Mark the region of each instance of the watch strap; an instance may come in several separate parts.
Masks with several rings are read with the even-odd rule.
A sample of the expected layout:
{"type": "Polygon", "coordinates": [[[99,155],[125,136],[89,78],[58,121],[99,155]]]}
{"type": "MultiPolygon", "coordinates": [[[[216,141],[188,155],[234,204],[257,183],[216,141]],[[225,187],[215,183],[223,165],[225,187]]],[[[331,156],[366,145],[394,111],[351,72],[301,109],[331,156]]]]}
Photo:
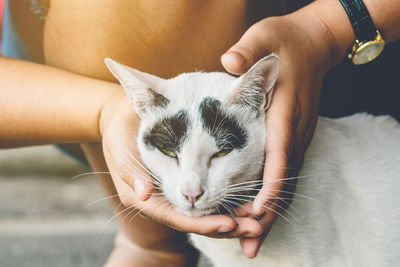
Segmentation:
{"type": "Polygon", "coordinates": [[[362,42],[365,41],[373,40],[377,35],[375,26],[369,14],[369,13],[362,0],[339,0],[343,6],[349,18],[351,23],[357,40],[362,42]]]}

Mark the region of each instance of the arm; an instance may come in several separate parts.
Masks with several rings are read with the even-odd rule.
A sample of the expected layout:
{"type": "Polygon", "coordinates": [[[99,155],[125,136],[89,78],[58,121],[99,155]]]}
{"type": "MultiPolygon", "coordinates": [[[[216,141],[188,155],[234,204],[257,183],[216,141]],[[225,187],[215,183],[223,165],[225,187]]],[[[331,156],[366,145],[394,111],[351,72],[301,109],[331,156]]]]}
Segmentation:
{"type": "Polygon", "coordinates": [[[121,89],[119,85],[74,74],[48,66],[2,57],[0,61],[0,78],[1,82],[0,89],[0,133],[0,148],[42,144],[80,142],[92,142],[101,140],[98,123],[102,109],[108,99],[121,89]]]}
{"type": "MultiPolygon", "coordinates": [[[[222,63],[229,73],[242,74],[259,59],[268,54],[274,52],[279,55],[281,62],[280,77],[274,92],[272,103],[267,114],[266,167],[264,171],[264,181],[268,181],[268,186],[264,186],[257,195],[252,208],[255,214],[262,214],[270,208],[280,213],[280,207],[288,205],[282,201],[275,199],[279,191],[294,192],[296,183],[295,178],[302,163],[302,158],[314,132],[318,112],[320,91],[323,78],[327,71],[342,61],[355,40],[354,32],[346,13],[339,0],[318,0],[303,8],[286,16],[266,18],[251,27],[236,44],[227,51],[221,58],[222,63]],[[288,176],[293,178],[283,179],[288,176]]],[[[363,0],[377,28],[381,33],[386,43],[400,38],[400,1],[384,0],[363,0]]],[[[242,238],[241,244],[245,254],[249,257],[255,257],[265,235],[258,238],[242,238]]],[[[277,217],[276,213],[267,211],[262,220],[267,232],[277,217]]],[[[237,211],[242,216],[247,216],[249,212],[237,211]]],[[[291,198],[292,194],[288,193],[283,197],[291,198]]]]}

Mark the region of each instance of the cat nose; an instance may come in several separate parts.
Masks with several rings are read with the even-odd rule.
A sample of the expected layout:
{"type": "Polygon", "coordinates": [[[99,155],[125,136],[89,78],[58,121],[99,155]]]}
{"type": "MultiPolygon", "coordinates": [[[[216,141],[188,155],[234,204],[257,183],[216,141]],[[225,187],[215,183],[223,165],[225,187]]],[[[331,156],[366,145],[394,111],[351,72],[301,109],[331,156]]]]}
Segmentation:
{"type": "Polygon", "coordinates": [[[186,190],[182,192],[182,193],[187,200],[191,203],[194,204],[204,193],[205,192],[201,189],[197,190],[186,190]]]}

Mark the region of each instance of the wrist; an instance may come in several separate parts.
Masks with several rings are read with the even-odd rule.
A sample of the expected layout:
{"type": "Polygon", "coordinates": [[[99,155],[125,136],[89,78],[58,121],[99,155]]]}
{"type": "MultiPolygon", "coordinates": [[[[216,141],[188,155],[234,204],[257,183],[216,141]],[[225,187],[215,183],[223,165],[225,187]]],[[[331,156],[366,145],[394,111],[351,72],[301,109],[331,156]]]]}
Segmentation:
{"type": "Polygon", "coordinates": [[[98,113],[98,123],[97,125],[98,141],[101,141],[103,137],[104,129],[105,125],[112,119],[112,117],[118,108],[119,110],[120,106],[119,103],[121,98],[125,97],[125,93],[122,89],[120,85],[115,83],[116,89],[111,93],[107,95],[103,103],[101,104],[100,109],[98,113]]]}
{"type": "Polygon", "coordinates": [[[295,13],[297,21],[302,21],[307,24],[304,26],[310,27],[313,45],[319,47],[323,55],[325,65],[326,63],[329,69],[340,63],[344,59],[355,40],[355,35],[347,14],[339,0],[320,0],[314,2],[295,13]]]}
{"type": "Polygon", "coordinates": [[[107,131],[110,132],[110,127],[111,132],[122,125],[126,125],[137,124],[137,118],[129,102],[125,92],[119,84],[115,84],[119,87],[119,90],[115,90],[114,94],[110,95],[106,103],[102,107],[99,116],[98,131],[100,140],[102,140],[107,131]],[[113,125],[112,127],[109,125],[113,125]]]}

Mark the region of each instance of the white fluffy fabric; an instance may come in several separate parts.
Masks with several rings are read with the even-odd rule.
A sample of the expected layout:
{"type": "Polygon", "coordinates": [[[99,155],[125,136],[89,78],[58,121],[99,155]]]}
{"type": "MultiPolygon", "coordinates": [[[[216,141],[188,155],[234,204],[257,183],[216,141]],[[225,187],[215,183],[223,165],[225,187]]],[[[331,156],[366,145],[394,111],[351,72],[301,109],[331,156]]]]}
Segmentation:
{"type": "Polygon", "coordinates": [[[297,191],[291,207],[283,214],[288,220],[278,217],[256,258],[250,260],[244,256],[237,239],[215,239],[191,234],[194,245],[210,258],[216,267],[234,267],[245,266],[264,267],[268,266],[291,267],[313,266],[336,267],[352,266],[353,267],[398,266],[400,259],[400,126],[393,118],[387,116],[375,117],[367,114],[357,114],[349,117],[337,119],[320,118],[312,141],[306,153],[303,167],[299,175],[297,191]]]}

